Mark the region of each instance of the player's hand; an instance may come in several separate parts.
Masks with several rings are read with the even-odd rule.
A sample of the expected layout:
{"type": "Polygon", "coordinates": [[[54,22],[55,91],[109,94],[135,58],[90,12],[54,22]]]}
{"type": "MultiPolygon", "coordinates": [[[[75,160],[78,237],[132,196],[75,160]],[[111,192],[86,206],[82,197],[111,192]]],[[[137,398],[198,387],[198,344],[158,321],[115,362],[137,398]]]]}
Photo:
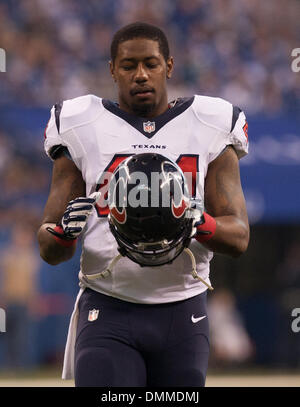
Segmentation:
{"type": "Polygon", "coordinates": [[[88,197],[79,197],[69,202],[61,220],[61,223],[57,225],[56,229],[47,228],[48,231],[57,237],[64,240],[72,240],[77,239],[82,232],[87,222],[88,218],[92,212],[96,203],[99,199],[101,194],[100,192],[95,192],[88,197]]]}
{"type": "Polygon", "coordinates": [[[193,224],[192,229],[191,236],[201,243],[203,243],[211,239],[215,233],[216,227],[216,223],[215,219],[205,212],[201,201],[194,199],[191,204],[191,211],[193,219],[193,224]]]}
{"type": "Polygon", "coordinates": [[[194,238],[197,232],[197,226],[202,220],[203,210],[203,206],[200,200],[193,198],[192,197],[189,211],[189,216],[193,219],[191,235],[190,236],[194,238]]]}
{"type": "Polygon", "coordinates": [[[79,197],[71,201],[70,201],[62,218],[61,223],[62,228],[65,235],[69,237],[74,239],[78,237],[82,232],[87,222],[88,217],[92,212],[95,204],[98,200],[100,196],[100,192],[96,192],[87,197],[79,197]]]}
{"type": "Polygon", "coordinates": [[[194,231],[193,237],[197,240],[203,236],[212,234],[211,233],[211,231],[205,229],[205,222],[206,224],[205,214],[203,213],[199,219],[194,220],[193,225],[193,233],[194,231]]]}

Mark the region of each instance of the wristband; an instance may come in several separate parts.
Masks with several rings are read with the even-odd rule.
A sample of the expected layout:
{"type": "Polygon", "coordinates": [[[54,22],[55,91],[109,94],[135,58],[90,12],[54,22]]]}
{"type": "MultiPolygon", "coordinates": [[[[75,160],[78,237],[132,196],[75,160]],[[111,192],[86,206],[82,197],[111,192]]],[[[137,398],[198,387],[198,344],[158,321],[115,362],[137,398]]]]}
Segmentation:
{"type": "Polygon", "coordinates": [[[204,223],[203,221],[200,225],[196,225],[197,229],[196,233],[195,238],[198,242],[203,243],[208,241],[214,236],[216,229],[216,219],[205,212],[203,212],[204,223]]]}
{"type": "Polygon", "coordinates": [[[68,239],[63,237],[64,236],[64,232],[63,228],[59,225],[55,225],[57,226],[53,229],[49,227],[46,228],[46,230],[50,232],[57,243],[62,246],[68,248],[73,246],[76,244],[77,238],[68,239]]]}

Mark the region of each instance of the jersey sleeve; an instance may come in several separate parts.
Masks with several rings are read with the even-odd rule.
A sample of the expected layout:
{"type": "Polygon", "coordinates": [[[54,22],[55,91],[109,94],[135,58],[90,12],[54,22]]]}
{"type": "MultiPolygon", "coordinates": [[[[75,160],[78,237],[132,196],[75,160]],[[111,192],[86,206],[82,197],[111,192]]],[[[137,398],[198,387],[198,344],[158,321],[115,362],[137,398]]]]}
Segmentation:
{"type": "Polygon", "coordinates": [[[85,155],[84,142],[89,136],[89,132],[76,131],[78,129],[87,126],[94,121],[96,117],[104,112],[104,108],[101,101],[102,99],[93,95],[85,95],[73,99],[67,100],[53,106],[51,110],[50,119],[45,131],[45,136],[44,147],[47,154],[52,160],[61,152],[69,158],[81,169],[82,159],[85,155]]]}
{"type": "Polygon", "coordinates": [[[240,108],[221,98],[211,97],[207,96],[195,95],[195,102],[193,105],[194,111],[198,119],[203,125],[207,127],[207,132],[206,134],[208,147],[207,156],[207,165],[218,157],[227,146],[231,145],[235,150],[239,159],[248,153],[248,126],[244,112],[240,108]]]}
{"type": "Polygon", "coordinates": [[[227,102],[226,109],[220,110],[219,126],[219,130],[216,135],[212,142],[209,154],[209,163],[219,156],[227,146],[232,146],[235,150],[239,160],[248,153],[248,126],[244,112],[238,107],[227,102]]]}
{"type": "Polygon", "coordinates": [[[55,153],[63,146],[65,146],[61,136],[58,131],[58,106],[54,105],[51,110],[50,114],[50,118],[46,127],[44,134],[44,148],[47,155],[53,160],[55,159],[55,153]]]}
{"type": "Polygon", "coordinates": [[[248,152],[248,124],[244,112],[238,108],[233,107],[233,119],[232,128],[230,134],[230,143],[235,149],[239,159],[246,155],[248,152]],[[235,115],[236,114],[237,118],[234,124],[235,115]],[[236,108],[239,112],[234,113],[236,108]]]}

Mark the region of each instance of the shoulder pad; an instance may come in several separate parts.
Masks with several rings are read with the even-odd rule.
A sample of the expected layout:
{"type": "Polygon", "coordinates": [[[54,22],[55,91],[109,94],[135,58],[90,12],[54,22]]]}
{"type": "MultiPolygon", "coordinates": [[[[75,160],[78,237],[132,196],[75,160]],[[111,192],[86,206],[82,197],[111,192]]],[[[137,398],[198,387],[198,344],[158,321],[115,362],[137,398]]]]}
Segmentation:
{"type": "Polygon", "coordinates": [[[225,132],[230,133],[232,127],[233,107],[231,103],[221,98],[212,97],[206,96],[195,95],[195,99],[192,106],[196,115],[200,121],[204,123],[209,126],[225,132]]]}
{"type": "Polygon", "coordinates": [[[61,134],[73,128],[90,122],[94,120],[104,109],[102,102],[102,99],[94,95],[89,94],[72,99],[63,101],[59,119],[60,123],[60,132],[61,134]]]}

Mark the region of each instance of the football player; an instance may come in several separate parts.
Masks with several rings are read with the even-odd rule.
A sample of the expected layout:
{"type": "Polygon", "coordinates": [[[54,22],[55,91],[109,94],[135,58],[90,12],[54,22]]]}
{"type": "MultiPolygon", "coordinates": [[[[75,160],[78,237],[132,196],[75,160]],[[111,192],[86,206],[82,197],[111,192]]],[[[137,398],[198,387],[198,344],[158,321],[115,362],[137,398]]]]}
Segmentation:
{"type": "MultiPolygon", "coordinates": [[[[209,277],[209,264],[214,252],[237,257],[247,250],[249,238],[248,218],[239,173],[239,159],[248,152],[247,122],[244,113],[224,99],[197,95],[168,102],[167,83],[173,72],[173,59],[170,55],[167,38],[159,28],[145,23],[134,23],[120,29],[114,36],[111,45],[110,73],[118,89],[118,103],[93,95],[86,95],[54,105],[45,133],[45,150],[54,163],[51,188],[38,236],[41,257],[50,264],[56,265],[73,257],[79,235],[82,245],[79,279],[80,288],[70,322],[64,360],[63,379],[75,378],[75,386],[204,386],[209,352],[208,321],[206,307],[206,291],[211,287],[209,277]],[[189,248],[193,253],[197,278],[192,273],[193,265],[187,252],[183,250],[169,263],[140,266],[136,260],[125,255],[112,265],[121,246],[110,229],[109,218],[113,209],[120,223],[132,221],[116,214],[123,211],[108,207],[107,196],[108,175],[117,169],[131,156],[148,153],[162,155],[189,175],[189,198],[204,200],[204,212],[194,219],[189,248]]],[[[160,228],[162,234],[172,233],[172,226],[163,228],[163,217],[159,215],[153,229],[160,228]]],[[[141,239],[148,227],[141,213],[141,239]]]]}

